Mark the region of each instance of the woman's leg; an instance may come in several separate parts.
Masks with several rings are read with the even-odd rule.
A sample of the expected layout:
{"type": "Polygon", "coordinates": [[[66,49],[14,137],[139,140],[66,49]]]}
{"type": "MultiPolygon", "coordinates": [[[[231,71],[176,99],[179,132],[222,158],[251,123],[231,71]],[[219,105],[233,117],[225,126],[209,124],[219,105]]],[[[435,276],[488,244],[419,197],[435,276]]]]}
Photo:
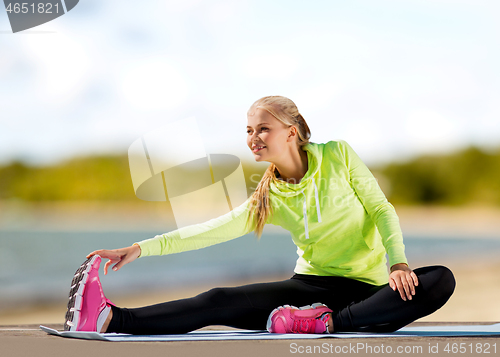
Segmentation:
{"type": "Polygon", "coordinates": [[[455,286],[455,280],[451,271],[443,266],[430,266],[416,269],[414,271],[418,278],[419,282],[412,300],[403,301],[398,291],[393,291],[388,284],[372,288],[369,297],[351,304],[333,314],[334,332],[354,331],[373,332],[392,332],[420,318],[432,313],[444,305],[453,293],[455,286]]]}
{"type": "Polygon", "coordinates": [[[334,331],[364,331],[383,332],[394,331],[419,318],[434,312],[448,300],[454,289],[455,281],[450,270],[441,266],[414,269],[419,279],[419,285],[412,300],[403,301],[398,292],[393,291],[388,284],[374,287],[356,280],[338,277],[321,277],[296,275],[291,279],[278,282],[253,284],[237,287],[215,288],[194,297],[135,309],[120,308],[112,306],[113,316],[106,332],[117,332],[139,334],[172,334],[185,333],[209,325],[223,325],[245,329],[264,330],[269,313],[278,306],[287,304],[299,306],[308,305],[314,302],[323,302],[337,313],[333,314],[334,331]]]}
{"type": "MultiPolygon", "coordinates": [[[[329,289],[316,284],[308,284],[302,279],[298,279],[294,278],[282,281],[269,283],[259,283],[236,287],[215,288],[191,298],[162,303],[145,307],[132,309],[112,307],[112,318],[106,332],[116,332],[138,334],[176,334],[189,332],[208,325],[224,325],[244,329],[265,330],[267,319],[271,311],[278,306],[286,304],[302,306],[310,304],[311,302],[334,301],[334,293],[329,289]]],[[[338,297],[343,301],[344,297],[338,297]]]]}

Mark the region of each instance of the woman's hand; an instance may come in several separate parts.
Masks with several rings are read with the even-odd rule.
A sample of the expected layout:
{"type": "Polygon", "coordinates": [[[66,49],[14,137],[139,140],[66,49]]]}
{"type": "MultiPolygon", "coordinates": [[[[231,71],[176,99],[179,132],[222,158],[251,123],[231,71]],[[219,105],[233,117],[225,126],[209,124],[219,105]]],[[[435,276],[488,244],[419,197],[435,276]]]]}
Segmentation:
{"type": "Polygon", "coordinates": [[[86,258],[89,258],[94,255],[98,255],[105,259],[110,259],[106,263],[104,267],[104,273],[106,276],[108,268],[111,264],[115,264],[112,269],[114,271],[118,271],[122,266],[131,262],[138,258],[141,254],[141,249],[139,245],[135,244],[131,246],[124,248],[112,250],[97,250],[89,254],[86,258]]]}
{"type": "Polygon", "coordinates": [[[389,278],[389,285],[394,291],[398,290],[402,299],[405,301],[407,300],[412,300],[412,296],[415,295],[415,287],[418,286],[418,279],[415,273],[409,268],[407,264],[399,263],[394,265],[390,268],[391,272],[389,278]]]}

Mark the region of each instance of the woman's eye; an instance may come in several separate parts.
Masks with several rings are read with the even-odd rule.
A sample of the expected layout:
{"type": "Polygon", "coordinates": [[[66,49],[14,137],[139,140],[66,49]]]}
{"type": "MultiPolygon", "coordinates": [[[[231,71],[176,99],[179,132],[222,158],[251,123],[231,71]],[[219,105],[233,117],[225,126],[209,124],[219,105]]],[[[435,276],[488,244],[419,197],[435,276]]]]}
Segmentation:
{"type": "MultiPolygon", "coordinates": [[[[261,127],[261,130],[269,130],[269,129],[265,127],[261,127]]],[[[251,133],[251,130],[248,130],[246,131],[248,135],[249,134],[251,133]]]]}

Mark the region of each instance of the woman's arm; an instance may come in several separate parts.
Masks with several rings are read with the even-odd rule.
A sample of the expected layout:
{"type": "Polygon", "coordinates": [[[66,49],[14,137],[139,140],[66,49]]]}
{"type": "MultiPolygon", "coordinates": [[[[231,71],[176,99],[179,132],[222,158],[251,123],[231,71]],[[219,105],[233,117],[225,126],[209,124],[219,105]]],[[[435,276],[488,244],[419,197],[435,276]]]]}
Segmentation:
{"type": "Polygon", "coordinates": [[[119,270],[122,266],[131,262],[139,257],[170,254],[191,250],[198,249],[230,240],[244,235],[252,231],[255,227],[251,227],[247,226],[246,222],[249,212],[250,197],[244,203],[226,214],[201,224],[198,224],[185,227],[135,243],[132,246],[119,249],[109,250],[97,250],[89,254],[87,258],[97,254],[105,259],[109,259],[104,266],[104,274],[106,275],[110,265],[114,264],[113,271],[119,270]]]}
{"type": "Polygon", "coordinates": [[[196,224],[185,227],[144,240],[136,243],[141,247],[141,257],[153,255],[164,255],[199,249],[209,246],[228,241],[232,239],[240,237],[250,232],[256,227],[247,225],[247,221],[251,197],[243,203],[229,212],[219,217],[210,220],[204,223],[196,224]]]}
{"type": "Polygon", "coordinates": [[[393,206],[388,201],[372,173],[346,141],[340,140],[339,145],[344,157],[346,166],[348,170],[350,183],[361,202],[375,224],[382,238],[382,242],[389,257],[389,265],[392,266],[399,263],[408,263],[404,252],[403,238],[398,217],[393,206]]]}
{"type": "Polygon", "coordinates": [[[382,242],[388,255],[390,268],[389,285],[394,291],[398,290],[403,300],[411,300],[413,295],[415,295],[415,288],[418,284],[418,279],[416,275],[409,267],[404,251],[403,239],[398,217],[393,206],[388,201],[372,173],[346,141],[339,141],[344,155],[350,178],[350,182],[357,195],[376,226],[382,238],[382,242]]]}

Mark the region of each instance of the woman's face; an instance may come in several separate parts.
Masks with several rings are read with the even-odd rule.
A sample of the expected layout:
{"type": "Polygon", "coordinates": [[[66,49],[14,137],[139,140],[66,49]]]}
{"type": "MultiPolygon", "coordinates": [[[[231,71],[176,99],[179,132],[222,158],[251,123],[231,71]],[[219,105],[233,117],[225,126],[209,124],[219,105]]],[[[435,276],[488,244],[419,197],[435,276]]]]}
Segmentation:
{"type": "Polygon", "coordinates": [[[288,135],[290,133],[290,129],[284,124],[264,109],[259,108],[255,110],[248,115],[247,134],[247,145],[252,151],[256,161],[266,161],[276,163],[283,159],[283,154],[287,149],[289,144],[288,135]]]}

